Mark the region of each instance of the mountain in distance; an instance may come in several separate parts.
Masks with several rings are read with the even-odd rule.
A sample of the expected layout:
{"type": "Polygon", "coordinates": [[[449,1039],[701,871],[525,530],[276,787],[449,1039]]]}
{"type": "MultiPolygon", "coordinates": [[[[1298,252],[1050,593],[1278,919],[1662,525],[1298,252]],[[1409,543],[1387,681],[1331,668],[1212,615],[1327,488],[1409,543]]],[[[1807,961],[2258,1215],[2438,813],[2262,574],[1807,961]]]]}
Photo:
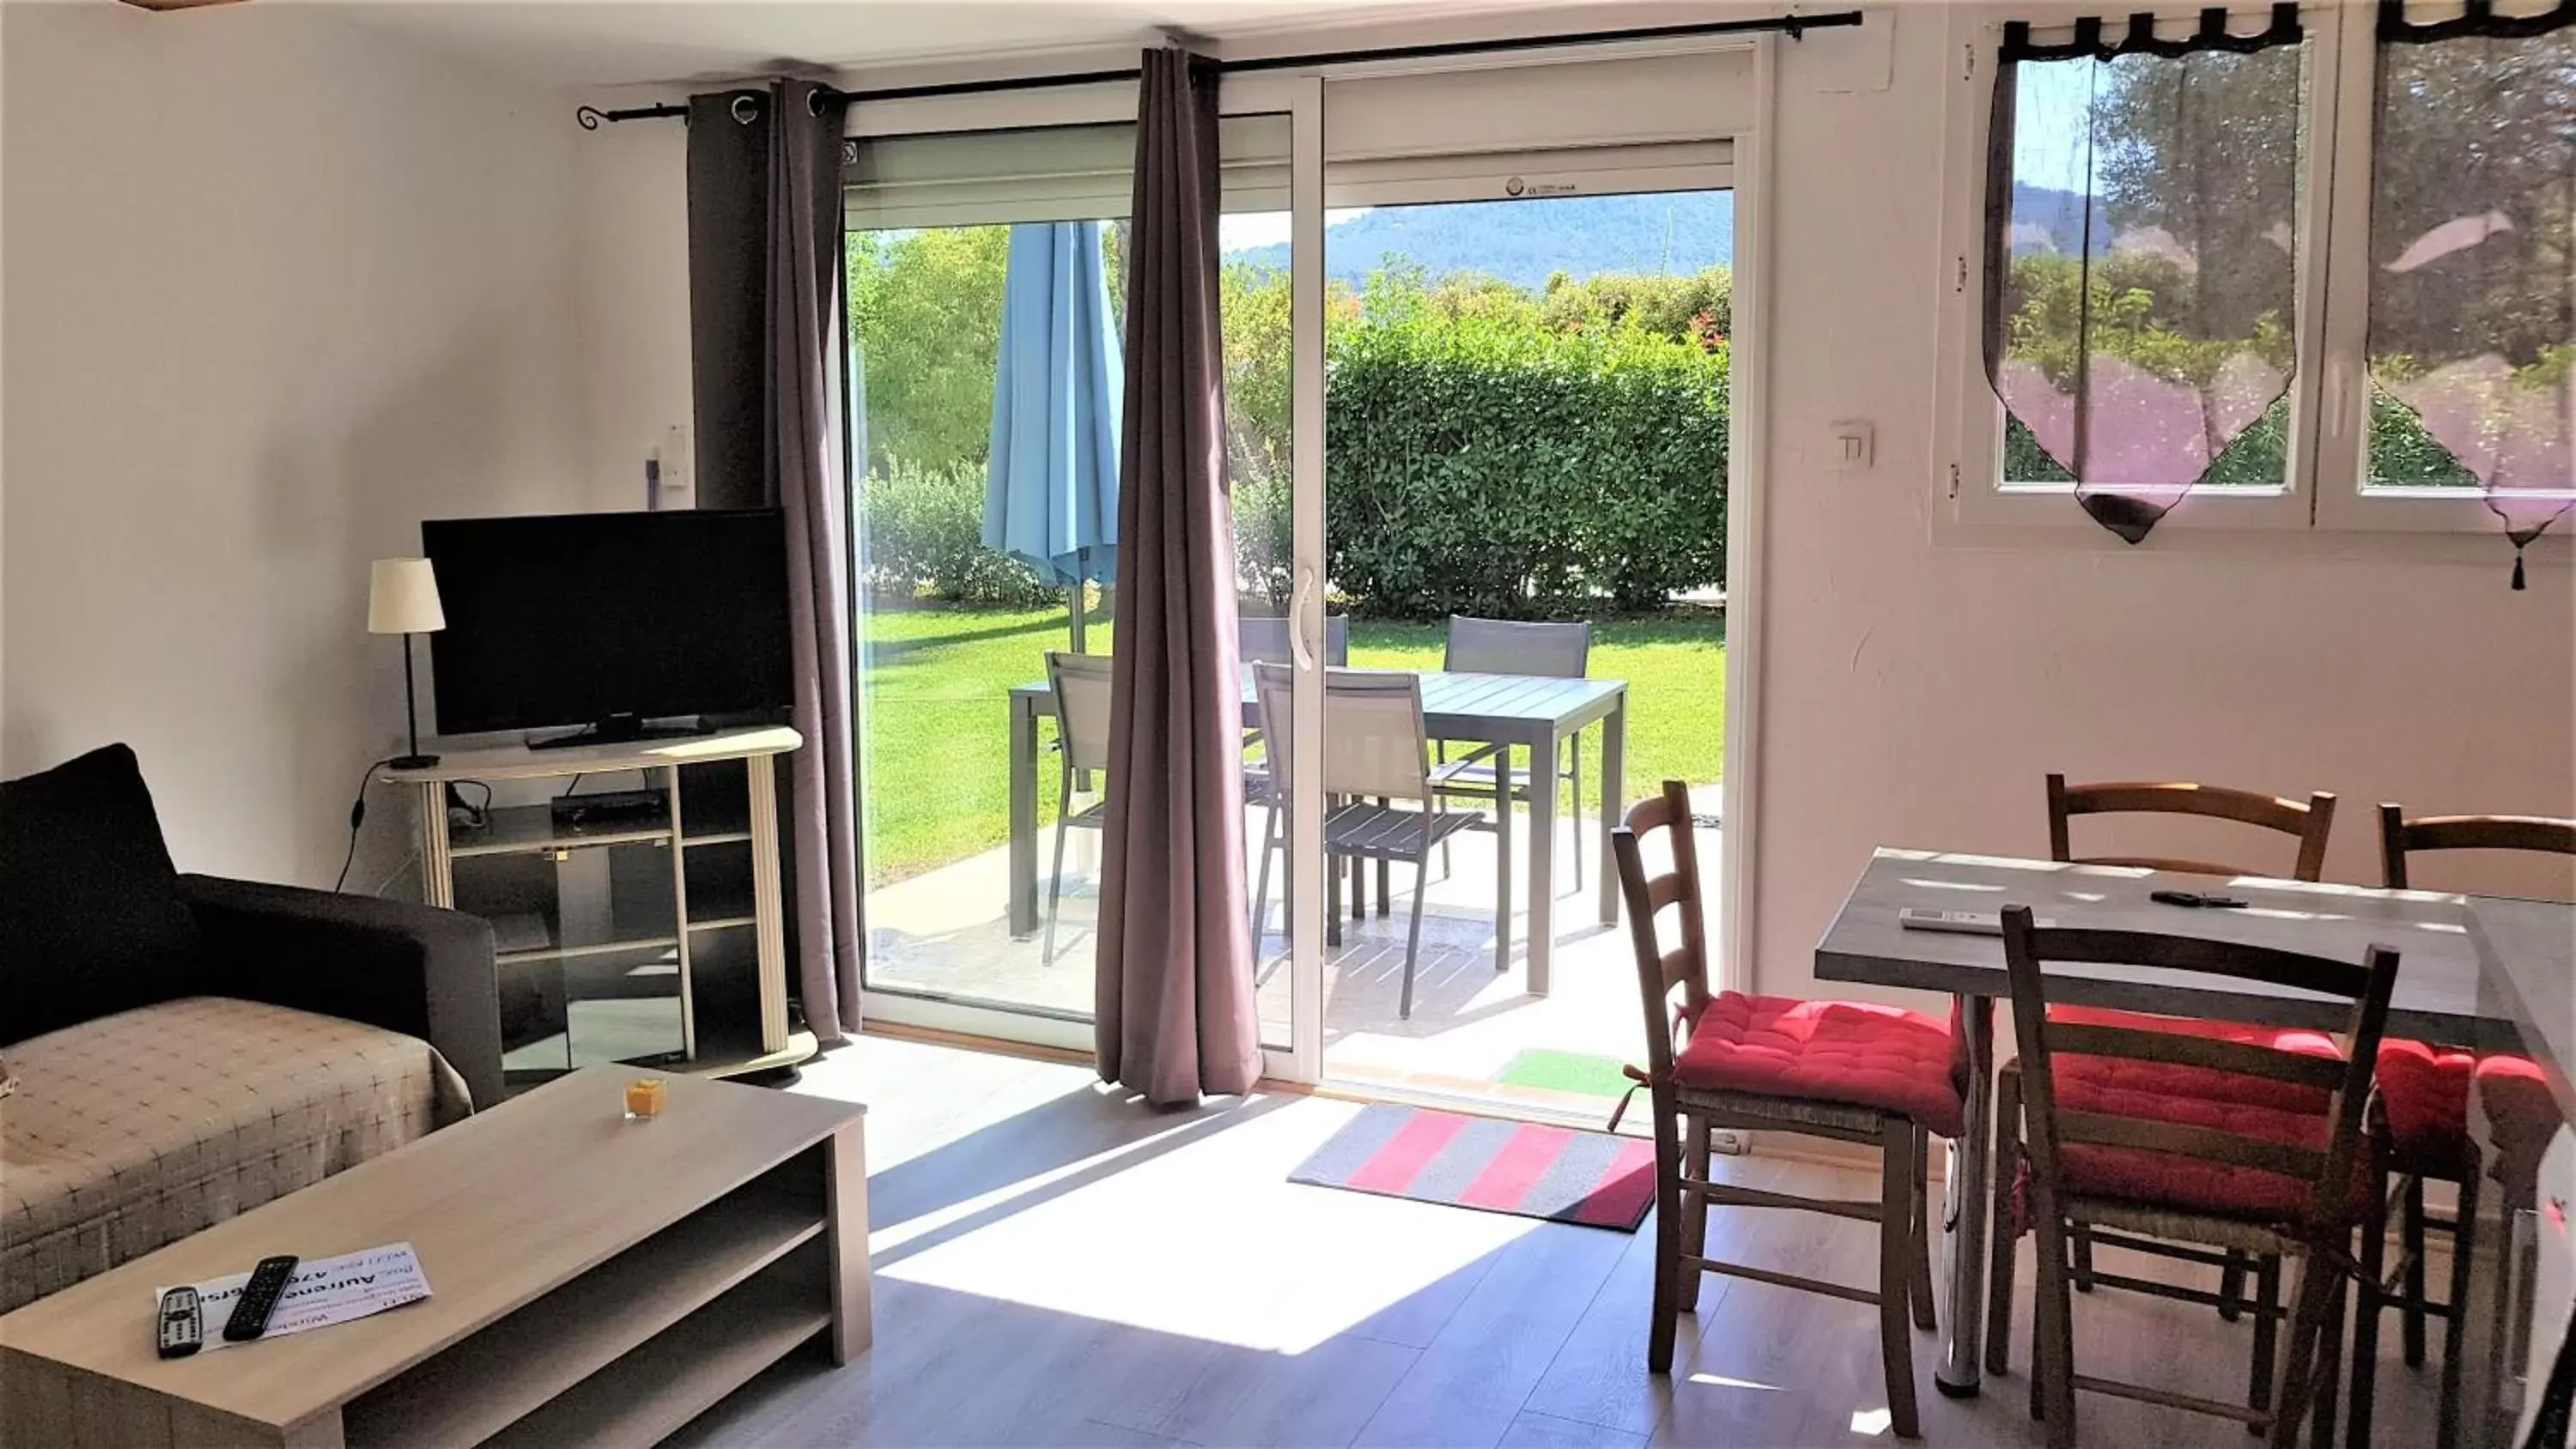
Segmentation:
{"type": "MultiPolygon", "coordinates": [[[[2017,257],[2046,251],[2071,257],[2086,250],[2081,240],[2086,234],[2085,210],[2088,200],[2085,194],[2016,182],[2013,189],[2013,215],[2010,233],[2010,251],[2017,257]]],[[[2110,230],[2103,206],[2096,203],[2091,218],[2091,254],[2102,255],[2110,252],[2110,230]]]]}
{"type": "MultiPolygon", "coordinates": [[[[1327,227],[1326,252],[1329,275],[1356,288],[1393,256],[1420,267],[1433,279],[1468,271],[1491,275],[1536,293],[1556,270],[1580,279],[1603,273],[1687,274],[1732,262],[1733,193],[1707,191],[1594,197],[1578,196],[1376,207],[1327,227]]],[[[1289,263],[1289,245],[1281,242],[1229,252],[1224,260],[1283,270],[1289,263]]]]}

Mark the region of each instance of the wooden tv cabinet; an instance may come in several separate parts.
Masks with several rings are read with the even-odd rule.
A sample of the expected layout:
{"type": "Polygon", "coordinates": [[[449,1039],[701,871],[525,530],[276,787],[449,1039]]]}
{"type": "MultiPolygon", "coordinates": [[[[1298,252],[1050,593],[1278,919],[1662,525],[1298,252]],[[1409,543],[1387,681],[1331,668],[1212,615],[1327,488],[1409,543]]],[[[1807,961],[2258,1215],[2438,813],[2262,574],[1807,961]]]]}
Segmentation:
{"type": "Polygon", "coordinates": [[[384,770],[382,778],[411,792],[425,900],[493,920],[504,992],[548,992],[545,1012],[563,1012],[562,1047],[546,1039],[505,1052],[505,1067],[515,1088],[582,1064],[649,1057],[662,1069],[711,1076],[739,1075],[796,1065],[817,1052],[811,1032],[790,1030],[779,818],[773,759],[802,747],[797,730],[771,726],[721,730],[698,736],[536,749],[521,744],[447,751],[428,767],[384,770]],[[549,803],[499,803],[477,829],[452,826],[447,805],[451,785],[495,786],[502,801],[530,781],[557,797],[640,782],[668,802],[657,815],[572,826],[556,819],[549,803]],[[601,1013],[608,1030],[588,1030],[570,1014],[574,1000],[601,1013]],[[607,986],[604,1002],[571,988],[576,975],[607,986]]]}

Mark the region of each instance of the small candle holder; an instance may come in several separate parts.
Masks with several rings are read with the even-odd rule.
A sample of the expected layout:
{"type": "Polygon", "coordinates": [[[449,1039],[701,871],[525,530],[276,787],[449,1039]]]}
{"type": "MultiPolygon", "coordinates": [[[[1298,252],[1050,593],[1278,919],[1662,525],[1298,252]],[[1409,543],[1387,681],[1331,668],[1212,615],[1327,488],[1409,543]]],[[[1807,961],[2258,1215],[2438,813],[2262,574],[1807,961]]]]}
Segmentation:
{"type": "Polygon", "coordinates": [[[629,1121],[646,1121],[658,1117],[664,1109],[667,1095],[665,1082],[660,1078],[640,1077],[629,1081],[624,1092],[625,1118],[629,1121]]]}

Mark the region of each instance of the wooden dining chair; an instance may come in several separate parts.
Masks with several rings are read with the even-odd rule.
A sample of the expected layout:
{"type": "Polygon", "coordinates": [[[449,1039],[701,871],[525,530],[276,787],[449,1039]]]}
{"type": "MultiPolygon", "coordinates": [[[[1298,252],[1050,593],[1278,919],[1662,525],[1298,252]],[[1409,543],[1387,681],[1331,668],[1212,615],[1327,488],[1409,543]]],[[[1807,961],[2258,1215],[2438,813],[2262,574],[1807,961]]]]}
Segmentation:
{"type": "Polygon", "coordinates": [[[1655,1279],[1647,1358],[1652,1373],[1670,1372],[1680,1312],[1695,1310],[1702,1274],[1719,1273],[1877,1306],[1891,1430],[1906,1439],[1919,1434],[1909,1321],[1928,1332],[1936,1328],[1925,1182],[1929,1134],[1956,1140],[1962,1133],[1965,1060],[1958,1032],[1925,1015],[1891,1006],[1710,992],[1698,866],[1687,785],[1676,779],[1630,809],[1611,842],[1632,931],[1646,1029],[1647,1067],[1628,1071],[1650,1089],[1657,1170],[1655,1279]],[[1875,1291],[1707,1257],[1707,1212],[1710,1205],[1796,1208],[1879,1224],[1879,1284],[1875,1291]],[[1882,1180],[1878,1201],[1810,1199],[1719,1182],[1710,1174],[1711,1134],[1721,1129],[1783,1132],[1879,1148],[1882,1180]],[[1649,877],[1640,842],[1660,834],[1670,837],[1671,870],[1649,877]],[[1665,948],[1656,920],[1670,911],[1678,944],[1665,948]]]}
{"type": "MultiPolygon", "coordinates": [[[[2069,822],[2076,816],[2119,814],[2168,814],[2236,822],[2294,837],[2299,844],[2289,879],[2320,881],[2337,798],[2329,792],[2313,792],[2306,803],[2234,788],[2189,782],[2116,782],[2069,785],[2061,773],[2046,775],[2051,858],[2059,862],[2133,867],[2217,876],[2276,875],[2273,870],[2190,859],[2135,856],[2074,856],[2069,822]]],[[[2220,1317],[2234,1322],[2239,1316],[2248,1276],[2260,1268],[2231,1252],[2221,1254],[2220,1317]]],[[[2132,1013],[2098,1012],[2089,1016],[2095,1023],[2227,1034],[2232,1030],[2224,1023],[2159,1023],[2132,1013]]],[[[2074,1234],[2077,1290],[2090,1293],[2096,1284],[2091,1233],[2080,1226],[2074,1234]]],[[[2191,1260],[2204,1256],[2195,1251],[2175,1254],[2141,1243],[2138,1250],[2191,1260]]],[[[2014,1090],[2009,1063],[1999,1090],[2014,1090]]]]}
{"type": "MultiPolygon", "coordinates": [[[[2359,965],[2280,950],[2159,933],[2036,927],[2028,907],[2006,906],[2001,919],[2022,1073],[2014,1115],[2000,1117],[1995,1185],[1996,1248],[2008,1261],[2021,1231],[2037,1235],[2037,1267],[2031,1405],[2053,1449],[2079,1444],[2074,1396],[2080,1389],[2240,1421],[2287,1449],[2311,1406],[2333,1400],[2341,1308],[2354,1231],[2367,1210],[2363,1117],[2399,960],[2397,952],[2373,946],[2359,965]],[[2236,1250],[2260,1262],[2298,1261],[2298,1285],[2279,1386],[2247,1406],[2077,1373],[2073,1355],[2071,1229],[2075,1226],[2236,1250]],[[2143,967],[2307,991],[2349,1003],[2345,1029],[2329,1051],[2065,1019],[2052,1014],[2058,983],[2049,962],[2143,967]],[[2258,1092],[2180,1096],[2125,1090],[2117,1069],[2132,1066],[2251,1080],[2258,1092]]],[[[2216,1296],[2174,1285],[2124,1279],[2121,1285],[2201,1304],[2216,1296]]],[[[2258,1336],[2271,1327],[2276,1310],[2258,1310],[2258,1336]]],[[[2330,1432],[2320,1411],[2318,1443],[2330,1432]]]]}
{"type": "Polygon", "coordinates": [[[2206,875],[2277,875],[2273,871],[2187,859],[2073,855],[2069,822],[2076,816],[2143,813],[2180,815],[2233,821],[2292,836],[2299,842],[2291,880],[2320,880],[2337,797],[2327,792],[2313,793],[2305,803],[2226,787],[2181,782],[2068,784],[2062,774],[2050,773],[2047,782],[2051,859],[2061,862],[2129,866],[2206,875]]]}
{"type": "MultiPolygon", "coordinates": [[[[2534,1161],[2559,1120],[2538,1069],[2526,1058],[2461,1050],[2407,1039],[2383,1043],[2378,1062],[2379,1094],[2369,1121],[2373,1169],[2372,1215],[2365,1226],[2357,1302],[2348,1443],[2364,1449],[2372,1426],[2379,1321],[2388,1308],[2400,1311],[2403,1356],[2410,1369],[2423,1366],[2428,1319],[2444,1320],[2444,1354],[2437,1426],[2437,1445],[2449,1449],[2459,1434],[2465,1316],[2454,1309],[2466,1302],[2482,1179],[2516,1163],[2523,1171],[2502,1173],[2510,1190],[2534,1161]],[[2450,1281],[2445,1299],[2436,1301],[2428,1293],[2426,1251],[2428,1228],[2452,1237],[2450,1281]],[[2472,1082],[2485,1100],[2501,1161],[2483,1165],[2466,1116],[2472,1082]],[[2447,1219],[2427,1212],[2425,1185],[2433,1180],[2453,1184],[2457,1206],[2447,1219]],[[2400,1224],[2399,1262],[2385,1263],[2387,1224],[2393,1213],[2400,1224]]],[[[2500,815],[2406,816],[2397,804],[2379,806],[2384,886],[2410,889],[2408,857],[2419,852],[2484,850],[2576,855],[2576,820],[2500,815]]]]}

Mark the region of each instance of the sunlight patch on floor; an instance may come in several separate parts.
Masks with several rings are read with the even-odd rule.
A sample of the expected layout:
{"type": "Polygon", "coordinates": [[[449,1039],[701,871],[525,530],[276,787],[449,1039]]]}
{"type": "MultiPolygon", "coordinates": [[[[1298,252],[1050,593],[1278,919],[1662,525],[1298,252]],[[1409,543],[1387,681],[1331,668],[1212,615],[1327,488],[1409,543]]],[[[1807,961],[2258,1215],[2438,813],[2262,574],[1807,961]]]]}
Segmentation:
{"type": "Polygon", "coordinates": [[[1355,1104],[1300,1098],[1279,1109],[1188,1115],[1165,1131],[951,1204],[874,1235],[882,1277],[1224,1345],[1295,1355],[1353,1331],[1456,1275],[1480,1276],[1494,1254],[1540,1226],[1532,1220],[1288,1183],[1277,1163],[1300,1161],[1358,1110],[1355,1104]],[[1336,1243],[1323,1262],[1295,1244],[1336,1243]],[[900,1245],[926,1239],[929,1244],[903,1256],[900,1245]]]}

